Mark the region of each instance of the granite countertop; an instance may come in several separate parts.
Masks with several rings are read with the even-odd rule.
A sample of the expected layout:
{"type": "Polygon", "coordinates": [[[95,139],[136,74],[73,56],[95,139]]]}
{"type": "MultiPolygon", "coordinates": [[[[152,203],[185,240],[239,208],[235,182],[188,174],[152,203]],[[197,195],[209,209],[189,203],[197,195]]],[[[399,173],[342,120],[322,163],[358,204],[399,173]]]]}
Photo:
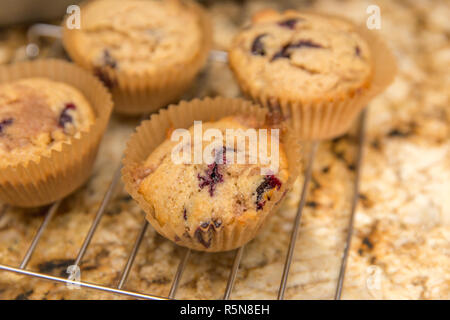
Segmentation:
{"type": "MultiPolygon", "coordinates": [[[[343,299],[450,299],[450,73],[450,5],[445,1],[399,1],[379,0],[382,22],[381,32],[398,57],[399,73],[390,89],[370,103],[362,177],[354,231],[343,292],[343,299]]],[[[303,216],[285,297],[289,299],[333,299],[351,204],[357,142],[353,129],[348,135],[320,144],[313,172],[311,187],[303,216]]],[[[42,237],[28,266],[31,270],[66,277],[65,270],[74,260],[120,159],[126,140],[139,121],[114,115],[104,139],[93,174],[87,184],[64,201],[42,237]]],[[[246,246],[232,296],[236,299],[272,299],[276,297],[302,182],[301,177],[278,213],[273,216],[256,239],[246,246]]],[[[121,186],[102,219],[81,265],[81,280],[109,286],[116,285],[144,219],[142,212],[121,186]]],[[[264,7],[285,8],[309,8],[344,15],[361,23],[367,18],[366,9],[373,2],[352,0],[342,1],[321,0],[313,1],[260,1],[205,1],[214,19],[216,49],[226,49],[238,27],[248,20],[252,12],[264,7]]],[[[185,250],[162,238],[149,226],[125,287],[130,290],[167,297],[176,268],[185,250]]],[[[193,252],[180,284],[176,298],[209,299],[222,297],[235,252],[213,254],[193,252]]],[[[18,267],[44,215],[45,208],[23,210],[0,204],[0,263],[18,267]]],[[[0,271],[0,299],[122,299],[126,297],[86,289],[70,290],[64,285],[0,271]]],[[[219,95],[231,97],[240,96],[239,91],[227,66],[218,62],[210,62],[186,98],[219,95]]],[[[0,30],[0,64],[24,59],[25,27],[0,30]]],[[[61,56],[58,44],[51,44],[42,52],[44,56],[61,56]]]]}

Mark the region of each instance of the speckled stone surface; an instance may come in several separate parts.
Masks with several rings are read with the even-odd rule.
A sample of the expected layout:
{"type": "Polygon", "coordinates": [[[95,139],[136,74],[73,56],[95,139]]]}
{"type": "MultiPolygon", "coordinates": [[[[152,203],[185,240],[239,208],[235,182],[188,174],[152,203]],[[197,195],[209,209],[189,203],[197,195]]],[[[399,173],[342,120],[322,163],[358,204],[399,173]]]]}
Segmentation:
{"type": "MultiPolygon", "coordinates": [[[[360,195],[343,294],[343,299],[450,299],[450,113],[448,109],[450,101],[450,22],[450,6],[447,1],[396,1],[380,0],[383,35],[398,57],[399,75],[391,87],[370,104],[360,195]]],[[[346,135],[320,145],[315,163],[311,188],[303,217],[286,293],[286,299],[333,299],[351,203],[357,141],[353,131],[346,135]]],[[[138,121],[114,116],[104,139],[93,175],[84,187],[65,200],[43,236],[29,264],[28,269],[66,277],[65,269],[75,258],[119,160],[126,141],[138,121]]],[[[246,247],[232,296],[236,299],[276,299],[290,233],[302,182],[300,178],[280,210],[271,218],[258,237],[246,247]]],[[[141,211],[120,187],[104,216],[81,264],[81,280],[106,285],[116,285],[144,219],[141,211]]],[[[206,1],[215,23],[215,49],[226,49],[238,27],[247,21],[254,11],[263,8],[309,8],[344,15],[362,23],[367,18],[366,9],[372,1],[259,1],[206,1]]],[[[150,227],[147,231],[125,287],[130,290],[167,296],[183,250],[160,236],[150,227]]],[[[234,253],[193,253],[181,281],[176,298],[218,299],[223,296],[234,253]]],[[[45,209],[24,210],[1,205],[0,210],[0,263],[18,267],[43,217],[45,209]]],[[[86,289],[70,290],[63,285],[0,271],[0,299],[122,299],[126,297],[86,289]]],[[[226,64],[211,62],[186,97],[211,95],[238,96],[239,91],[226,64]]],[[[23,59],[23,29],[0,33],[0,63],[23,59]]],[[[44,50],[44,55],[60,55],[59,49],[49,45],[53,50],[44,50]]]]}

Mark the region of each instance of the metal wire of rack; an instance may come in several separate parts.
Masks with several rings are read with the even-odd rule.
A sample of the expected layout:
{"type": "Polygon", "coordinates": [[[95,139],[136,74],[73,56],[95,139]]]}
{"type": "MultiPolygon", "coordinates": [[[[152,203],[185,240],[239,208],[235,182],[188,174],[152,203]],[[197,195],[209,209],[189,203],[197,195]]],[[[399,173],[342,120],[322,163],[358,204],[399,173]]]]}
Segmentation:
{"type": "MultiPolygon", "coordinates": [[[[120,277],[119,281],[116,286],[105,286],[83,281],[73,280],[73,274],[69,275],[68,279],[47,274],[27,270],[27,266],[48,224],[56,213],[62,200],[59,200],[50,206],[27,251],[20,265],[16,267],[0,264],[0,271],[11,272],[41,279],[93,289],[139,299],[160,300],[175,299],[178,288],[191,253],[191,249],[185,249],[172,282],[169,294],[165,297],[121,289],[125,285],[142,241],[148,228],[148,222],[144,220],[120,277]]],[[[344,280],[353,230],[354,217],[358,201],[359,183],[362,161],[362,154],[365,138],[365,127],[366,111],[364,110],[359,118],[358,143],[352,203],[347,230],[347,235],[335,292],[335,300],[341,299],[344,280]]],[[[302,213],[307,197],[309,183],[312,175],[314,160],[319,142],[314,141],[307,157],[307,163],[300,201],[294,221],[277,299],[282,300],[286,289],[290,268],[298,235],[302,213]]],[[[115,173],[92,222],[89,230],[79,251],[71,270],[76,270],[80,265],[103,215],[109,204],[120,179],[121,166],[120,164],[115,173]]],[[[230,299],[239,268],[240,262],[244,252],[244,247],[237,248],[223,297],[224,301],[230,299]]],[[[55,31],[55,26],[39,24],[39,28],[31,28],[32,39],[44,36],[58,37],[59,33],[55,31]]],[[[226,62],[226,52],[218,51],[211,51],[210,59],[221,62],[226,62]]]]}

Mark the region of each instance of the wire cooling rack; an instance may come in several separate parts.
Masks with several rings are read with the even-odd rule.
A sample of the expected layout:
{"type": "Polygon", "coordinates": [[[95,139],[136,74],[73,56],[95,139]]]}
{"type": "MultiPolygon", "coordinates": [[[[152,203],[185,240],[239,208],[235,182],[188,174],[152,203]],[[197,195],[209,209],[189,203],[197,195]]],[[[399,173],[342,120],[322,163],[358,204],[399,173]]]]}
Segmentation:
{"type": "MultiPolygon", "coordinates": [[[[135,292],[122,289],[126,283],[138,251],[148,227],[148,221],[144,222],[138,234],[118,282],[115,286],[105,286],[88,282],[73,280],[77,271],[94,235],[104,213],[113,197],[114,191],[120,179],[121,171],[121,165],[116,171],[92,222],[89,230],[79,251],[74,263],[69,269],[73,271],[68,278],[64,278],[27,270],[27,266],[47,226],[57,211],[62,200],[57,201],[50,206],[27,251],[20,265],[16,267],[0,264],[0,271],[11,272],[41,279],[103,291],[139,299],[162,300],[175,299],[177,290],[184,271],[190,256],[191,250],[186,248],[180,261],[175,275],[172,281],[170,290],[167,296],[163,297],[147,293],[135,292]]],[[[341,261],[340,270],[336,286],[335,300],[341,299],[343,285],[353,230],[353,225],[356,208],[358,202],[359,184],[362,161],[362,152],[365,140],[365,130],[366,110],[361,113],[359,121],[358,136],[358,142],[352,202],[348,224],[346,242],[341,261]]],[[[302,212],[305,205],[315,157],[319,142],[314,141],[307,156],[307,162],[304,181],[299,204],[292,228],[291,235],[277,298],[283,300],[285,292],[292,260],[298,235],[302,212]]],[[[35,40],[41,37],[60,37],[59,27],[42,24],[31,26],[28,33],[31,48],[38,48],[35,40]]],[[[244,253],[244,246],[235,250],[235,255],[223,297],[224,301],[230,298],[238,271],[241,259],[244,253]]],[[[227,58],[226,52],[218,51],[212,51],[209,58],[215,61],[226,62],[227,58]]],[[[39,51],[32,50],[34,56],[38,55],[39,51]]]]}

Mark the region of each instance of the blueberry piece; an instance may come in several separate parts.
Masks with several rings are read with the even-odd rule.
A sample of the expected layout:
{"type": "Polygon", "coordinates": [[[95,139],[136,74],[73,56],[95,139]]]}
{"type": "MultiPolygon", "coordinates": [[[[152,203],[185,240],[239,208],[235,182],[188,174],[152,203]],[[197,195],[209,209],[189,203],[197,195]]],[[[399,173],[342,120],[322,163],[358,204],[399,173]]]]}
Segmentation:
{"type": "Polygon", "coordinates": [[[222,221],[219,219],[215,220],[217,219],[213,219],[214,225],[214,226],[216,229],[220,228],[221,224],[222,226],[222,221]]]}
{"type": "Polygon", "coordinates": [[[210,222],[203,222],[200,226],[201,228],[206,229],[210,226],[210,222]]]}
{"type": "Polygon", "coordinates": [[[222,164],[226,164],[226,148],[223,148],[222,150],[216,153],[214,162],[208,166],[204,176],[199,175],[198,173],[197,177],[199,181],[199,187],[202,189],[208,185],[210,196],[213,196],[217,184],[223,181],[223,176],[220,171],[220,167],[219,160],[221,160],[222,164]]]}
{"type": "Polygon", "coordinates": [[[291,50],[293,49],[308,48],[322,48],[322,46],[309,40],[301,40],[295,43],[289,43],[283,46],[280,51],[279,51],[272,57],[271,61],[273,61],[279,58],[290,58],[291,56],[291,50]]]}
{"type": "Polygon", "coordinates": [[[200,228],[202,227],[198,227],[195,232],[194,235],[194,236],[200,244],[202,244],[205,248],[209,248],[211,244],[212,240],[212,235],[210,231],[210,229],[208,229],[204,231],[200,228]],[[206,234],[209,235],[209,239],[207,240],[205,240],[205,236],[206,234]]]}
{"type": "Polygon", "coordinates": [[[70,110],[75,110],[76,108],[75,104],[71,103],[67,103],[65,106],[65,107],[61,113],[59,118],[58,123],[61,128],[64,128],[66,124],[67,123],[71,123],[73,122],[73,118],[72,117],[68,112],[70,110]]]}
{"type": "Polygon", "coordinates": [[[12,118],[9,118],[5,119],[1,121],[0,122],[0,134],[2,134],[3,130],[8,126],[12,124],[14,121],[14,119],[12,118]]]}
{"type": "Polygon", "coordinates": [[[265,175],[263,182],[257,187],[256,191],[257,195],[256,204],[257,210],[262,210],[265,204],[265,201],[262,201],[263,194],[267,191],[275,188],[279,190],[282,184],[280,180],[276,177],[273,175],[267,175],[266,177],[265,175]]]}
{"type": "Polygon", "coordinates": [[[260,34],[262,35],[258,35],[254,40],[251,47],[251,53],[254,55],[259,55],[263,56],[266,54],[264,46],[261,39],[268,34],[260,34]]]}
{"type": "Polygon", "coordinates": [[[94,74],[99,78],[108,89],[112,89],[116,84],[116,81],[110,77],[108,73],[106,71],[99,67],[98,67],[94,69],[94,74]]]}
{"type": "Polygon", "coordinates": [[[213,235],[217,229],[221,228],[222,223],[221,219],[219,219],[213,218],[212,221],[209,221],[201,223],[197,228],[195,232],[194,231],[194,236],[200,244],[202,244],[205,248],[209,248],[210,246],[212,241],[213,235]],[[204,239],[207,238],[208,240],[204,239]]]}
{"type": "Polygon", "coordinates": [[[356,46],[355,49],[355,55],[358,57],[360,57],[361,53],[360,47],[358,46],[356,46]]]}
{"type": "Polygon", "coordinates": [[[323,47],[319,44],[312,42],[314,41],[306,40],[301,40],[298,42],[294,43],[290,45],[290,48],[300,48],[304,47],[313,48],[321,48],[323,47]]]}
{"type": "Polygon", "coordinates": [[[209,186],[209,192],[211,196],[213,196],[217,184],[221,182],[223,182],[223,176],[219,171],[219,166],[216,162],[212,164],[208,165],[208,168],[205,173],[207,175],[203,176],[202,177],[199,173],[198,176],[197,176],[200,182],[198,186],[202,189],[207,186],[209,186]]]}
{"type": "Polygon", "coordinates": [[[278,25],[282,27],[285,27],[292,30],[295,28],[296,24],[296,23],[300,20],[296,18],[292,18],[282,21],[278,22],[278,25]]]}
{"type": "Polygon", "coordinates": [[[274,61],[280,58],[290,58],[290,53],[288,52],[289,46],[290,45],[284,45],[281,50],[275,53],[271,60],[272,61],[274,61]]]}
{"type": "Polygon", "coordinates": [[[110,67],[114,69],[117,67],[117,62],[111,55],[109,50],[108,49],[104,49],[103,52],[103,64],[106,66],[110,67]]]}

